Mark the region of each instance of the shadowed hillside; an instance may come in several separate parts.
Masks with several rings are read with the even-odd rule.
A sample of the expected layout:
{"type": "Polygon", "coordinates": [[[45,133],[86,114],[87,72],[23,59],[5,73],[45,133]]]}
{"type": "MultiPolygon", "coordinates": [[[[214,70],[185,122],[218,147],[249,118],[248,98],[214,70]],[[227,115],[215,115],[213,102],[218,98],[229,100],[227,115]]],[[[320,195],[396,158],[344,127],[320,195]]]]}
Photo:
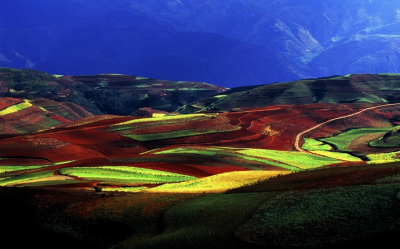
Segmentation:
{"type": "Polygon", "coordinates": [[[185,81],[175,81],[154,79],[136,76],[116,74],[108,74],[77,76],[70,76],[54,75],[32,70],[23,70],[7,68],[0,68],[0,96],[8,97],[33,99],[42,98],[50,99],[60,102],[71,102],[84,107],[88,111],[94,114],[107,114],[128,115],[140,108],[147,107],[169,112],[173,112],[178,108],[184,105],[192,102],[218,93],[225,90],[225,88],[201,82],[185,81]]]}
{"type": "Polygon", "coordinates": [[[185,113],[192,113],[202,111],[228,111],[237,108],[248,107],[252,108],[273,105],[286,104],[290,105],[320,103],[395,103],[400,101],[400,75],[394,74],[354,74],[352,75],[327,77],[315,79],[308,79],[290,82],[278,83],[254,86],[233,88],[216,96],[206,98],[180,108],[178,112],[185,113]]]}

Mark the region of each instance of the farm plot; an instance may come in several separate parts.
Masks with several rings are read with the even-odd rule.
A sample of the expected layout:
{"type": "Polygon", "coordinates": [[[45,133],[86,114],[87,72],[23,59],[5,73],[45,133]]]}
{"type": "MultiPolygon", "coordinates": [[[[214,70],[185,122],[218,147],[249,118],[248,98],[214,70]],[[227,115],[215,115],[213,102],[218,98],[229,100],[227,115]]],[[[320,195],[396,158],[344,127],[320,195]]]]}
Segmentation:
{"type": "Polygon", "coordinates": [[[312,155],[308,153],[292,151],[267,150],[264,149],[246,149],[242,150],[238,150],[237,152],[242,154],[256,158],[264,158],[269,160],[273,160],[289,166],[288,169],[296,171],[317,168],[325,166],[331,164],[340,163],[340,161],[334,158],[312,155]]]}
{"type": "Polygon", "coordinates": [[[19,171],[36,169],[45,168],[43,167],[57,166],[67,164],[75,161],[63,161],[65,162],[60,162],[51,164],[37,165],[0,165],[0,174],[2,173],[6,173],[19,171]]]}
{"type": "Polygon", "coordinates": [[[315,155],[311,155],[307,153],[288,151],[284,151],[261,149],[250,149],[252,148],[243,149],[228,147],[183,147],[156,152],[156,154],[162,154],[166,153],[177,154],[185,153],[202,155],[211,157],[220,158],[230,157],[231,159],[236,158],[240,161],[254,162],[260,165],[272,165],[283,170],[296,171],[307,169],[322,167],[331,164],[341,163],[341,161],[333,158],[315,155]]]}
{"type": "Polygon", "coordinates": [[[174,173],[156,170],[142,168],[122,166],[100,166],[98,167],[78,167],[66,168],[60,169],[60,174],[75,177],[82,178],[86,180],[98,181],[102,184],[113,185],[121,185],[134,186],[144,184],[159,184],[167,182],[177,182],[196,179],[196,177],[174,173]]]}
{"type": "Polygon", "coordinates": [[[238,127],[227,125],[223,125],[219,126],[206,128],[197,128],[184,130],[167,132],[163,133],[142,134],[132,135],[123,135],[125,136],[134,139],[138,141],[151,141],[165,139],[177,138],[194,136],[198,135],[209,134],[225,132],[237,130],[241,129],[242,128],[238,127]]]}
{"type": "Polygon", "coordinates": [[[25,101],[8,107],[0,111],[0,116],[1,116],[17,112],[23,109],[31,107],[33,105],[26,100],[25,101]]]}
{"type": "Polygon", "coordinates": [[[34,182],[41,181],[47,181],[45,180],[54,176],[54,172],[52,171],[41,171],[35,173],[19,175],[11,177],[4,178],[0,180],[0,186],[12,186],[21,185],[21,184],[34,182]]]}
{"type": "Polygon", "coordinates": [[[369,154],[365,156],[371,161],[366,162],[369,164],[378,164],[383,163],[396,162],[400,161],[400,151],[397,151],[388,153],[383,153],[369,154]]]}
{"type": "Polygon", "coordinates": [[[257,182],[266,180],[270,178],[291,173],[290,171],[261,171],[257,170],[255,171],[245,171],[231,172],[219,174],[207,177],[183,182],[179,183],[172,183],[164,184],[160,186],[143,191],[146,192],[161,192],[184,193],[222,193],[230,189],[238,188],[244,186],[253,184],[257,182]]]}
{"type": "Polygon", "coordinates": [[[362,161],[361,159],[353,156],[349,154],[345,153],[331,151],[333,148],[329,145],[317,140],[308,138],[304,138],[305,142],[302,146],[303,149],[315,154],[344,161],[355,162],[362,161]]]}
{"type": "Polygon", "coordinates": [[[384,133],[392,130],[394,128],[392,127],[384,127],[380,128],[365,128],[353,129],[349,131],[345,132],[333,137],[318,139],[320,140],[328,143],[334,145],[337,149],[339,151],[346,152],[350,152],[352,151],[348,149],[348,144],[349,146],[350,142],[364,135],[370,135],[378,133],[384,133]]]}

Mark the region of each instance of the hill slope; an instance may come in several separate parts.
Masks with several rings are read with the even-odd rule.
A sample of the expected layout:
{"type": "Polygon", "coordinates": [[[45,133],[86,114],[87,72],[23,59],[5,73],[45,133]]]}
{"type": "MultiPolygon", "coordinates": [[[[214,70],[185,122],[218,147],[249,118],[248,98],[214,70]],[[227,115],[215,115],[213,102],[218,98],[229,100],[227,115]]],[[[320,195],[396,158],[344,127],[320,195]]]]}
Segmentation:
{"type": "Polygon", "coordinates": [[[227,111],[236,108],[248,107],[252,108],[280,104],[289,104],[334,103],[395,103],[400,101],[400,75],[394,74],[354,74],[345,76],[336,76],[314,79],[310,79],[288,82],[239,88],[234,88],[215,96],[200,100],[189,105],[182,107],[178,112],[185,113],[191,113],[201,111],[227,111]]]}
{"type": "Polygon", "coordinates": [[[83,118],[94,116],[79,105],[67,102],[63,103],[45,99],[41,99],[31,100],[5,97],[0,99],[0,134],[19,133],[26,133],[35,132],[41,130],[45,130],[70,124],[83,118]]]}
{"type": "Polygon", "coordinates": [[[0,96],[35,99],[38,98],[44,98],[54,100],[60,102],[72,102],[85,108],[89,111],[95,114],[107,114],[128,115],[140,108],[147,107],[169,112],[173,112],[179,107],[197,100],[203,98],[213,95],[227,89],[202,82],[162,80],[136,76],[116,74],[108,74],[77,76],[69,76],[55,75],[33,70],[23,70],[7,68],[0,68],[0,96]]]}

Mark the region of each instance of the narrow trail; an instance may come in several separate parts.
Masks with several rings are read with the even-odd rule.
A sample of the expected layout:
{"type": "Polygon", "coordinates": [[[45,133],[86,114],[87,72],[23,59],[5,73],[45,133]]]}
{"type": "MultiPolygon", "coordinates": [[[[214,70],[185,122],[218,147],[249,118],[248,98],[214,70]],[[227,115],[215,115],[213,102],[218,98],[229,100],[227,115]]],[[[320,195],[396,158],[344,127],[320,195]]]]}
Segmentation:
{"type": "Polygon", "coordinates": [[[305,150],[301,148],[301,147],[299,144],[301,139],[303,135],[328,123],[334,121],[347,118],[358,115],[366,111],[384,107],[400,105],[400,103],[395,103],[393,104],[387,104],[376,106],[369,107],[361,110],[357,112],[343,116],[338,117],[331,119],[319,124],[312,127],[304,131],[303,131],[296,136],[295,143],[295,148],[297,151],[304,152],[311,154],[313,154],[312,153],[305,150]]]}

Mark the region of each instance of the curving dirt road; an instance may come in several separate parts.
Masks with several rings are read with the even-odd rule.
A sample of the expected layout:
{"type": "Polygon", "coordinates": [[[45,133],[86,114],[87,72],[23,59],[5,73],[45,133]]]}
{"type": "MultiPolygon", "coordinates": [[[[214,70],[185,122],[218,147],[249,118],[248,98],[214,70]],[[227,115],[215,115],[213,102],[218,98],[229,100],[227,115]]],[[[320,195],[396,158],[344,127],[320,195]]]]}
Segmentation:
{"type": "Polygon", "coordinates": [[[314,126],[304,131],[303,131],[296,136],[295,144],[295,149],[298,151],[303,152],[310,153],[310,152],[303,150],[299,144],[300,142],[301,137],[305,134],[326,124],[333,121],[351,117],[357,115],[358,115],[366,111],[379,108],[391,106],[400,105],[400,103],[395,103],[391,104],[387,104],[376,106],[369,107],[354,113],[343,116],[342,116],[328,120],[324,122],[314,126]]]}

